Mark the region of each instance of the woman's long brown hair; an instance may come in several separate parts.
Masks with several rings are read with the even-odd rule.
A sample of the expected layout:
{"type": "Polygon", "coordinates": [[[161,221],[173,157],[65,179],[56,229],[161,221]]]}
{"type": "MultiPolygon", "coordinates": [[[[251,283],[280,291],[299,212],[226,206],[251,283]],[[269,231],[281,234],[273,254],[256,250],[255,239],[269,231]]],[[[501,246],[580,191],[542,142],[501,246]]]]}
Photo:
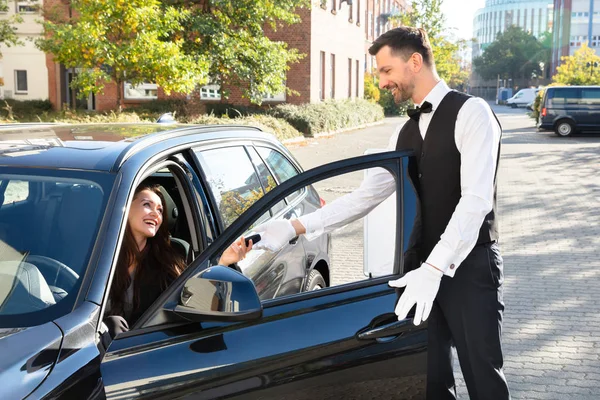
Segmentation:
{"type": "Polygon", "coordinates": [[[166,202],[158,184],[141,183],[135,190],[134,199],[144,190],[149,190],[158,195],[163,205],[163,220],[156,235],[148,239],[145,248],[140,253],[128,222],[126,227],[125,234],[118,259],[110,293],[111,310],[109,310],[109,315],[124,315],[124,308],[126,292],[131,283],[131,278],[129,272],[129,266],[135,263],[136,267],[134,278],[133,307],[134,313],[140,305],[140,294],[144,282],[159,282],[162,290],[166,289],[171,282],[182,273],[186,266],[184,261],[171,246],[168,224],[168,213],[166,209],[166,202]]]}

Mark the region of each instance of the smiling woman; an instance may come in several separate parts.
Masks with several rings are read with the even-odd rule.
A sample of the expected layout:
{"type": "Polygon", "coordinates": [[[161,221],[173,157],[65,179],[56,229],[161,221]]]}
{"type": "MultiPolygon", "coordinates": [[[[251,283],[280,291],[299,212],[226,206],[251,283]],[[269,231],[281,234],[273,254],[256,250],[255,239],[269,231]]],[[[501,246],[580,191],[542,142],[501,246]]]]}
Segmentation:
{"type": "MultiPolygon", "coordinates": [[[[112,337],[119,333],[127,331],[162,293],[183,271],[186,267],[185,259],[172,244],[169,229],[169,214],[166,210],[168,202],[165,197],[170,195],[159,185],[143,181],[136,189],[129,211],[123,244],[119,256],[107,306],[107,316],[104,320],[112,337]]],[[[241,237],[222,254],[218,264],[228,265],[239,261],[252,246],[246,248],[241,237]]]]}

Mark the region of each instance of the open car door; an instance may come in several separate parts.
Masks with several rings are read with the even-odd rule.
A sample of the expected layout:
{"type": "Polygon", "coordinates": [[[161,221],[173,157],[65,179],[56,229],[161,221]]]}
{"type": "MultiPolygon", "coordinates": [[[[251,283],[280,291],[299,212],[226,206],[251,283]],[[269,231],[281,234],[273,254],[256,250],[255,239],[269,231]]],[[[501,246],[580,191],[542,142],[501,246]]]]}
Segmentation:
{"type": "MultiPolygon", "coordinates": [[[[427,323],[415,327],[411,317],[398,321],[394,311],[398,295],[386,282],[403,274],[404,254],[408,247],[410,235],[417,218],[417,196],[408,175],[409,154],[405,152],[386,152],[339,161],[309,170],[283,183],[255,203],[211,244],[138,321],[131,331],[117,336],[110,346],[102,362],[101,372],[107,398],[215,399],[220,398],[249,399],[409,399],[424,398],[425,390],[427,323]],[[396,186],[395,215],[386,230],[395,235],[395,247],[386,261],[392,268],[387,275],[376,265],[364,267],[362,256],[351,262],[342,255],[332,260],[332,274],[344,276],[346,269],[354,266],[361,276],[357,279],[337,282],[331,277],[330,287],[265,301],[259,299],[252,281],[232,267],[217,266],[215,262],[226,247],[243,233],[250,231],[257,220],[271,207],[299,188],[350,174],[364,174],[366,169],[381,168],[394,176],[396,186]],[[369,274],[369,268],[373,268],[378,274],[369,274]]],[[[253,250],[247,255],[267,263],[277,255],[268,251],[253,250]]],[[[348,245],[347,229],[333,245],[348,245]]]]}

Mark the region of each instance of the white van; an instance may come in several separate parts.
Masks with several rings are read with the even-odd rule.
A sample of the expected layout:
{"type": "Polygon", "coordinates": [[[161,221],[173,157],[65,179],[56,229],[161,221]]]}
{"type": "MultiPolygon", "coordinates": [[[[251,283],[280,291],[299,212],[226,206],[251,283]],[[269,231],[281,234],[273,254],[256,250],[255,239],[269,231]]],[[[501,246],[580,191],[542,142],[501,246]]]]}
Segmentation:
{"type": "Polygon", "coordinates": [[[526,107],[529,103],[533,102],[536,96],[540,89],[536,88],[527,88],[519,90],[512,98],[507,99],[506,104],[513,108],[522,107],[526,107]]]}

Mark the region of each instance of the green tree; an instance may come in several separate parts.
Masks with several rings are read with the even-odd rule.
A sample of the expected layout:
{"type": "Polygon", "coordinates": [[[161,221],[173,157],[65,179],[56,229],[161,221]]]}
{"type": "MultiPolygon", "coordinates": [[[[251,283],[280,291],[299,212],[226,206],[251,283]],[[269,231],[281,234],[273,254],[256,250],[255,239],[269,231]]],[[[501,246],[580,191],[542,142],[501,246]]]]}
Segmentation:
{"type": "Polygon", "coordinates": [[[543,46],[536,38],[519,27],[515,26],[510,26],[505,32],[499,33],[495,41],[486,48],[481,56],[474,59],[473,64],[478,74],[485,79],[496,79],[499,74],[502,79],[508,79],[529,78],[533,76],[541,74],[540,62],[545,62],[545,55],[543,46]]]}
{"type": "Polygon", "coordinates": [[[576,50],[572,56],[565,56],[561,58],[562,62],[553,78],[554,83],[566,85],[600,85],[600,57],[596,55],[594,50],[589,48],[585,42],[580,49],[576,50]]]}
{"type": "Polygon", "coordinates": [[[70,3],[74,14],[78,18],[68,19],[57,10],[46,10],[44,26],[45,36],[35,41],[36,45],[43,51],[52,54],[57,61],[69,68],[78,68],[78,73],[71,86],[80,90],[80,96],[85,97],[90,92],[98,93],[103,90],[106,83],[112,81],[118,85],[116,106],[120,109],[123,104],[121,86],[126,80],[134,85],[146,81],[155,82],[167,92],[191,92],[197,85],[208,81],[208,60],[200,55],[191,55],[184,52],[184,29],[183,22],[191,16],[188,11],[169,6],[162,7],[158,0],[72,0],[70,3]]]}
{"type": "Polygon", "coordinates": [[[297,49],[291,48],[284,42],[270,39],[264,34],[268,31],[276,31],[282,27],[300,22],[298,11],[311,5],[310,0],[169,0],[164,3],[171,3],[189,12],[190,16],[185,23],[185,48],[187,53],[201,55],[209,60],[209,74],[213,80],[242,88],[245,96],[255,103],[260,104],[265,94],[275,94],[287,90],[285,78],[290,65],[300,60],[303,56],[297,49]]]}
{"type": "Polygon", "coordinates": [[[444,0],[412,0],[410,11],[402,14],[394,15],[389,17],[392,22],[400,25],[423,28],[427,33],[431,44],[437,71],[440,77],[446,81],[451,87],[458,88],[465,85],[468,80],[469,74],[468,70],[461,68],[462,62],[460,52],[466,48],[467,42],[463,40],[456,40],[448,36],[445,31],[445,16],[440,8],[444,0]]]}
{"type": "MultiPolygon", "coordinates": [[[[19,38],[17,32],[17,28],[15,25],[23,22],[22,18],[18,13],[8,18],[0,20],[0,44],[10,47],[15,46],[22,45],[23,43],[19,38]]],[[[2,57],[2,53],[0,51],[0,58],[2,57]]],[[[0,4],[0,8],[2,7],[0,4]]]]}

